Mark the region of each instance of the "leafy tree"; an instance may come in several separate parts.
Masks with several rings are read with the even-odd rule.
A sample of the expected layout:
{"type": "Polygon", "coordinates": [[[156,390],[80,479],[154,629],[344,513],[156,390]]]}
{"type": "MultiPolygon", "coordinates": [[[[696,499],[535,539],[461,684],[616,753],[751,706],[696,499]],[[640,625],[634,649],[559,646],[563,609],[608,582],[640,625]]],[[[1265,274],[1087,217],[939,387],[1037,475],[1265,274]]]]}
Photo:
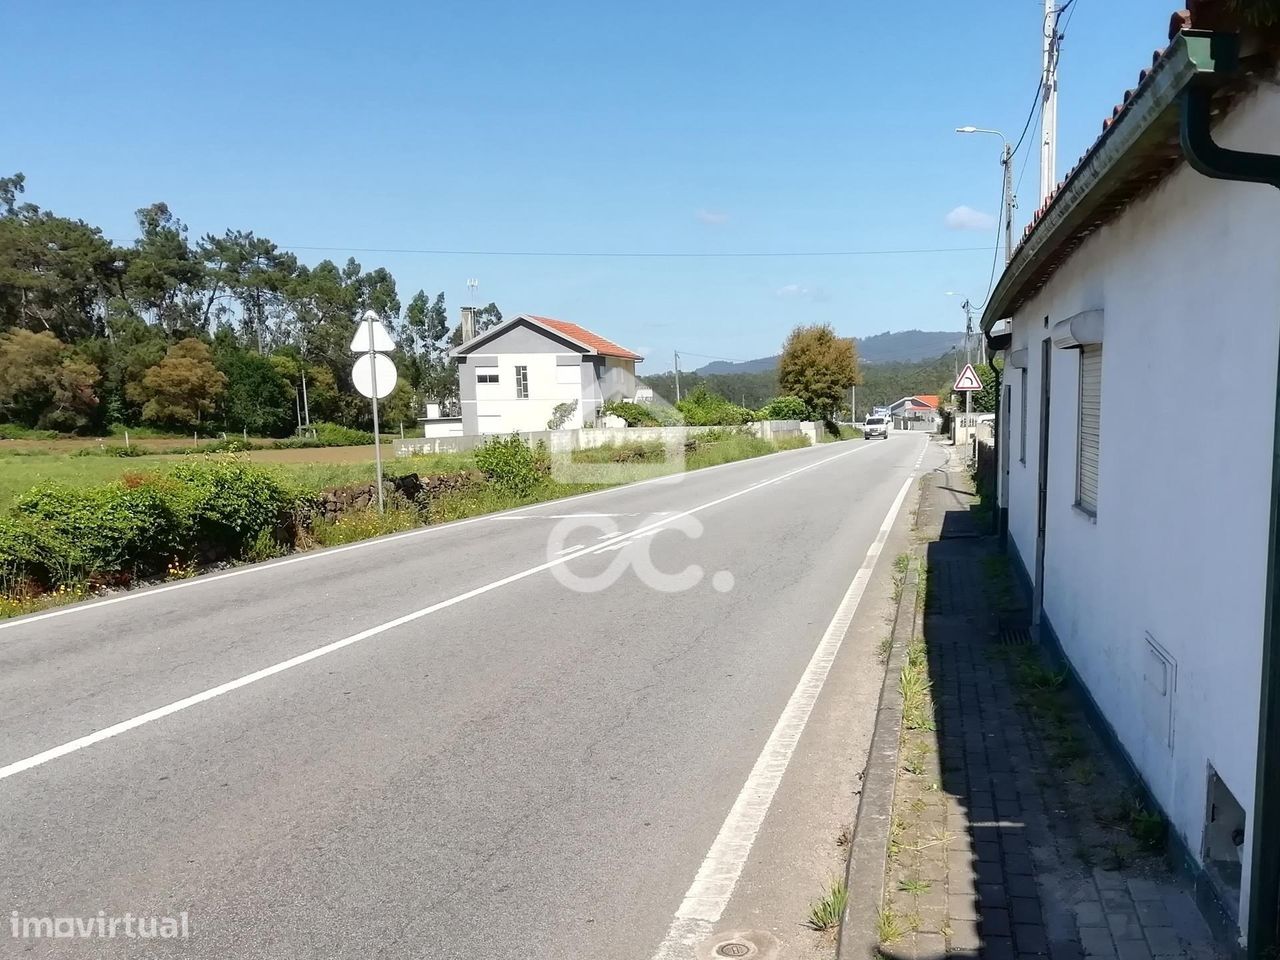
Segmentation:
{"type": "Polygon", "coordinates": [[[89,423],[99,402],[95,389],[101,375],[96,366],[46,330],[38,333],[19,329],[14,329],[0,337],[0,414],[7,420],[27,426],[68,431],[82,428],[89,423]]]}
{"type": "Polygon", "coordinates": [[[61,341],[72,342],[102,333],[106,302],[110,294],[122,290],[123,256],[96,228],[23,205],[12,215],[0,216],[0,326],[50,331],[61,341]]]}
{"type": "Polygon", "coordinates": [[[188,332],[204,327],[200,302],[205,266],[187,242],[187,226],[172,214],[167,205],[162,202],[135,211],[140,234],[128,259],[124,280],[131,300],[139,306],[141,312],[167,331],[183,330],[188,332]]]}
{"type": "Polygon", "coordinates": [[[194,338],[187,338],[170,347],[162,361],[147,370],[140,381],[128,385],[130,399],[142,404],[142,418],[152,423],[197,426],[214,410],[218,399],[226,388],[228,377],[215,366],[213,351],[208,345],[194,338]]]}
{"type": "Polygon", "coordinates": [[[974,393],[972,404],[974,412],[993,413],[997,411],[999,403],[1000,380],[1004,365],[1002,356],[998,355],[994,358],[995,374],[989,366],[975,367],[983,384],[982,390],[974,393]]]}
{"type": "Polygon", "coordinates": [[[137,423],[141,417],[141,403],[130,399],[128,385],[140,381],[148,369],[164,359],[168,345],[162,332],[126,309],[111,312],[106,322],[106,335],[83,342],[81,351],[101,369],[103,378],[100,394],[102,401],[101,421],[107,423],[137,423]]]}
{"type": "Polygon", "coordinates": [[[779,383],[785,392],[798,398],[818,417],[831,420],[853,386],[860,382],[856,347],[852,338],[838,338],[829,324],[796,328],[787,339],[779,363],[779,383]]]}
{"type": "Polygon", "coordinates": [[[268,358],[239,348],[218,352],[216,360],[217,368],[225,378],[226,387],[218,399],[217,408],[221,422],[227,428],[245,430],[256,435],[273,436],[287,435],[296,423],[297,412],[294,389],[278,367],[276,357],[268,358]]]}

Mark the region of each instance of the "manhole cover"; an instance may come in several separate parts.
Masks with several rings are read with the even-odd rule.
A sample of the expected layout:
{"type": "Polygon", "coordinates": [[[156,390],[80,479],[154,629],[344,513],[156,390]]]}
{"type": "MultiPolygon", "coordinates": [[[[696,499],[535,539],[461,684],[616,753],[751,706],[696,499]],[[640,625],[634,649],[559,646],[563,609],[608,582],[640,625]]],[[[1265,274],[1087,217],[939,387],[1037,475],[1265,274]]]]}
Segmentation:
{"type": "Polygon", "coordinates": [[[741,958],[746,957],[753,952],[753,948],[749,944],[736,941],[731,941],[719,945],[716,949],[716,954],[720,956],[734,958],[741,958]]]}

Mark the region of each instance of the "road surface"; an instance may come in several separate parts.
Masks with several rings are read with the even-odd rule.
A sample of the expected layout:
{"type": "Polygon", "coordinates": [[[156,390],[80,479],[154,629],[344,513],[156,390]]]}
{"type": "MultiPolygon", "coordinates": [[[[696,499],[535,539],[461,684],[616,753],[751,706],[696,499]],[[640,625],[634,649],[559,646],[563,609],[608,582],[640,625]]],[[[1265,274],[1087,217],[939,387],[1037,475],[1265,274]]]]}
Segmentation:
{"type": "MultiPolygon", "coordinates": [[[[759,912],[733,897],[769,897],[771,864],[752,860],[786,844],[779,797],[807,794],[785,775],[823,688],[859,683],[857,718],[823,714],[832,739],[848,718],[864,737],[883,669],[868,651],[838,656],[847,629],[875,590],[883,607],[890,532],[901,539],[912,476],[931,465],[926,437],[899,433],[886,442],[824,445],[214,575],[0,624],[0,923],[0,955],[85,957],[460,958],[685,958],[728,917],[759,912]],[[122,916],[183,919],[185,938],[159,940],[97,935],[122,916]],[[91,937],[12,936],[30,917],[92,920],[91,937]]],[[[789,766],[824,769],[821,755],[789,766]]]]}

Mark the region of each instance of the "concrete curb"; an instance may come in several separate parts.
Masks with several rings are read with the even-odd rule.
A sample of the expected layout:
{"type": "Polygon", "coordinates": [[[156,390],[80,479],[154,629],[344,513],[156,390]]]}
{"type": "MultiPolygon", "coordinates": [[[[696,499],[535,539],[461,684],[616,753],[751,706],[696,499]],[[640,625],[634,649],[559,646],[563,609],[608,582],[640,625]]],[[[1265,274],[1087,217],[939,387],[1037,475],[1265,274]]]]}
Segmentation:
{"type": "MultiPolygon", "coordinates": [[[[918,563],[912,563],[904,580],[892,631],[892,646],[885,670],[873,734],[856,813],[855,827],[846,873],[848,900],[837,940],[837,958],[864,960],[878,955],[878,915],[884,900],[885,875],[898,767],[903,714],[902,699],[898,684],[908,645],[919,629],[918,563]]],[[[917,562],[922,552],[918,544],[913,544],[909,554],[917,562]]],[[[917,496],[917,514],[923,499],[923,483],[917,496]]]]}

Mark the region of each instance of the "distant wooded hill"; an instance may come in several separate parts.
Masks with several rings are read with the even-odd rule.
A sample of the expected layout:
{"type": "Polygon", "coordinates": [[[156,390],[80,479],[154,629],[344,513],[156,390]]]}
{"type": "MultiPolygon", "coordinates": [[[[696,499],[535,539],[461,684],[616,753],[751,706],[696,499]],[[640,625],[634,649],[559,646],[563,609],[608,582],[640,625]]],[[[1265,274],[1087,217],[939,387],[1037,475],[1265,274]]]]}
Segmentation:
{"type": "MultiPolygon", "coordinates": [[[[906,396],[926,394],[948,395],[955,376],[955,359],[948,347],[947,352],[933,358],[914,362],[860,363],[861,384],[856,388],[857,410],[860,416],[874,406],[888,405],[906,396]]],[[[768,367],[758,371],[705,374],[701,371],[681,373],[680,382],[682,393],[686,394],[700,385],[734,403],[757,409],[779,394],[776,360],[768,367]]],[[[672,372],[642,377],[659,397],[671,404],[675,400],[674,377],[672,372]]]]}
{"type": "MultiPolygon", "coordinates": [[[[936,358],[963,342],[963,332],[909,330],[897,332],[888,332],[864,338],[856,338],[859,360],[865,364],[875,364],[901,362],[918,362],[936,358]]],[[[716,361],[699,368],[694,372],[704,375],[751,374],[776,370],[779,358],[775,355],[743,362],[716,361]]]]}

